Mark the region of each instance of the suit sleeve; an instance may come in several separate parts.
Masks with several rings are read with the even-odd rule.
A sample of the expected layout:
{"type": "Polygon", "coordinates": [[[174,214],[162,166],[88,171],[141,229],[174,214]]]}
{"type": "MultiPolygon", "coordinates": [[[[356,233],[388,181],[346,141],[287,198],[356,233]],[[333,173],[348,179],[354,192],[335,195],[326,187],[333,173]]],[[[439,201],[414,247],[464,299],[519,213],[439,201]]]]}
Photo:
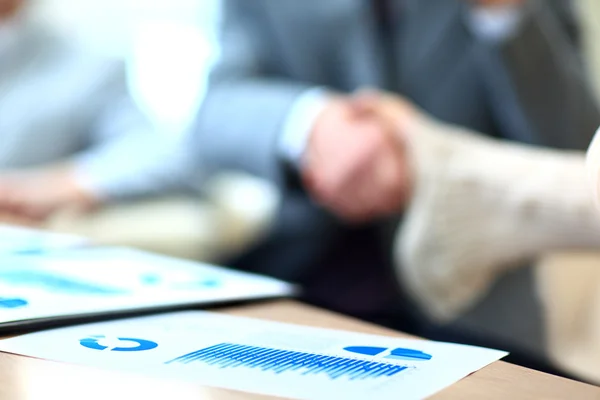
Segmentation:
{"type": "Polygon", "coordinates": [[[600,123],[600,114],[598,104],[577,49],[574,18],[564,7],[551,7],[552,1],[531,0],[527,3],[524,18],[518,32],[509,40],[482,52],[484,77],[489,90],[493,111],[501,131],[505,136],[534,144],[560,148],[586,149],[600,123]]]}
{"type": "Polygon", "coordinates": [[[310,85],[275,77],[276,66],[271,63],[274,40],[265,30],[265,12],[261,12],[260,1],[234,1],[224,1],[223,20],[219,42],[219,58],[209,77],[207,94],[200,108],[194,129],[195,150],[209,171],[222,170],[242,170],[276,182],[282,181],[282,158],[277,148],[288,114],[299,97],[309,89],[310,85]]]}

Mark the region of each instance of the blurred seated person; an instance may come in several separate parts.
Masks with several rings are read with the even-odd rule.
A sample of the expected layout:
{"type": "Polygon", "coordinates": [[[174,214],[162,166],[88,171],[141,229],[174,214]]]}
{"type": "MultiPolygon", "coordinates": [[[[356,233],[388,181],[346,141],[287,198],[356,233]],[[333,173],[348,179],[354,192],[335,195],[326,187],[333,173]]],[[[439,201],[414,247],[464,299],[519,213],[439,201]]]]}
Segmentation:
{"type": "MultiPolygon", "coordinates": [[[[237,168],[277,182],[285,196],[270,238],[236,261],[234,265],[306,284],[305,300],[342,312],[434,336],[420,314],[415,325],[408,316],[414,313],[413,297],[397,287],[389,258],[393,233],[412,195],[402,153],[390,143],[389,126],[357,117],[348,96],[363,86],[377,87],[404,96],[437,119],[493,137],[555,148],[584,149],[600,121],[600,115],[578,56],[576,24],[568,1],[504,0],[374,0],[302,1],[226,0],[221,40],[221,58],[212,71],[207,96],[199,113],[196,129],[198,156],[213,170],[237,168]]],[[[502,347],[544,349],[541,307],[535,293],[532,269],[523,268],[499,278],[499,284],[456,318],[459,328],[466,326],[489,345],[489,335],[502,338],[502,347]]]]}
{"type": "MultiPolygon", "coordinates": [[[[23,223],[88,236],[102,244],[130,245],[189,258],[212,259],[225,239],[215,232],[226,232],[218,226],[224,222],[220,211],[199,200],[192,187],[196,176],[180,144],[157,132],[134,103],[128,92],[125,70],[122,62],[90,54],[36,20],[31,6],[26,0],[0,0],[0,184],[0,221],[23,223]]],[[[229,222],[242,224],[241,217],[229,222]]]]}

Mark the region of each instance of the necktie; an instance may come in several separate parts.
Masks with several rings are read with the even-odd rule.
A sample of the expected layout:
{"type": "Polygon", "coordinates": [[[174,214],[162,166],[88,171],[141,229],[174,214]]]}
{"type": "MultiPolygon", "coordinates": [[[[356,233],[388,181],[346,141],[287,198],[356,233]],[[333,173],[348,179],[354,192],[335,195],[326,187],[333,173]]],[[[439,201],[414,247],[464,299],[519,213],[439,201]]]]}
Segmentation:
{"type": "Polygon", "coordinates": [[[385,89],[396,92],[400,90],[398,80],[399,72],[397,44],[399,30],[398,29],[398,12],[396,0],[370,0],[372,12],[375,21],[377,45],[379,46],[382,57],[382,68],[384,76],[385,89]]]}
{"type": "Polygon", "coordinates": [[[394,9],[392,0],[371,0],[372,6],[373,14],[375,18],[377,27],[380,33],[390,36],[392,35],[394,28],[394,17],[393,19],[394,9]]]}

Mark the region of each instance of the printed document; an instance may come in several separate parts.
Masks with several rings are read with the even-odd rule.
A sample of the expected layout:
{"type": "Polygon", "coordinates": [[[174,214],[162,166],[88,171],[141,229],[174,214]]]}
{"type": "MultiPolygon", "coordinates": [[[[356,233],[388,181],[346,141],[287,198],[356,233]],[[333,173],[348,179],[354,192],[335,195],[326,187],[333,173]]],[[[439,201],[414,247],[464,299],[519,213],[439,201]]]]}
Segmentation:
{"type": "Polygon", "coordinates": [[[428,397],[504,356],[505,352],[461,345],[362,334],[293,325],[198,311],[189,311],[59,329],[17,337],[0,341],[0,351],[69,363],[146,374],[159,378],[185,380],[203,385],[281,397],[303,399],[419,399],[428,397]]]}
{"type": "Polygon", "coordinates": [[[295,289],[290,285],[278,280],[204,264],[176,259],[133,250],[116,248],[86,248],[27,255],[0,255],[0,331],[24,327],[29,324],[94,316],[98,314],[113,314],[151,310],[157,308],[204,305],[243,300],[270,298],[291,295],[295,289]]]}

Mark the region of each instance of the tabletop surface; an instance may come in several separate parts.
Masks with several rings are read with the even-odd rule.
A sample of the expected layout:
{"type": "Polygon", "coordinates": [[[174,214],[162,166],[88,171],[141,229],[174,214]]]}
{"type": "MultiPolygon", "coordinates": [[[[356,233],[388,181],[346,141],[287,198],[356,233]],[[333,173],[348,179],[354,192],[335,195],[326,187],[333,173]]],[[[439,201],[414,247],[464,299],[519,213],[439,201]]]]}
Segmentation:
{"type": "MultiPolygon", "coordinates": [[[[63,400],[80,399],[184,399],[232,400],[237,399],[269,399],[270,397],[226,390],[203,387],[184,382],[164,381],[139,375],[100,370],[92,368],[70,365],[0,353],[0,400],[25,399],[30,400],[59,398],[63,400]]],[[[600,388],[530,370],[502,362],[496,362],[439,393],[433,399],[444,400],[473,398],[480,399],[507,399],[515,400],[542,399],[600,399],[600,388]]],[[[229,314],[320,327],[339,329],[380,335],[406,337],[401,333],[307,306],[291,301],[275,301],[217,310],[229,314]]]]}

